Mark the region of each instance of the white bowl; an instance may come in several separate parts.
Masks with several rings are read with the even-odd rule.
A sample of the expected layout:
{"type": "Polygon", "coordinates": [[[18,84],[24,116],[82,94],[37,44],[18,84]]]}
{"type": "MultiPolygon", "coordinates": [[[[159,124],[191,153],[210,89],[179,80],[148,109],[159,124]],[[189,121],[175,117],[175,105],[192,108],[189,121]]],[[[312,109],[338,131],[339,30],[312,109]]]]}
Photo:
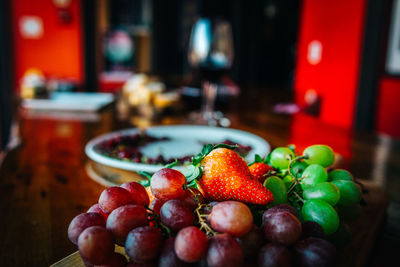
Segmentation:
{"type": "MultiPolygon", "coordinates": [[[[167,126],[157,126],[146,129],[148,135],[160,138],[167,136],[170,140],[153,142],[141,148],[141,152],[146,156],[151,157],[155,157],[161,154],[166,158],[178,158],[190,155],[195,155],[199,153],[204,143],[219,143],[228,139],[241,145],[251,146],[251,150],[246,157],[245,160],[249,162],[254,159],[255,154],[259,154],[263,157],[270,151],[270,147],[269,143],[259,136],[243,131],[235,129],[193,125],[171,125],[167,126]]],[[[153,173],[164,167],[162,165],[136,163],[112,158],[101,154],[95,151],[94,147],[99,144],[107,140],[120,136],[132,135],[139,132],[139,129],[135,128],[108,133],[92,139],[86,146],[85,151],[88,157],[95,162],[111,167],[135,172],[142,171],[153,173]]],[[[175,169],[184,170],[184,166],[176,166],[175,169]]]]}

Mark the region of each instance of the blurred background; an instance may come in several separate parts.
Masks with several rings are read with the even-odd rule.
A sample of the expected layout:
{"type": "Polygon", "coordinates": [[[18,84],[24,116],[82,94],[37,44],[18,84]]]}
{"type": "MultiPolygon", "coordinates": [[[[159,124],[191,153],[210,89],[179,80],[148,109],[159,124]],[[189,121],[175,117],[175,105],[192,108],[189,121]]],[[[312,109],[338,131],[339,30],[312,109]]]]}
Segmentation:
{"type": "MultiPolygon", "coordinates": [[[[196,69],[189,60],[188,53],[192,27],[200,16],[225,21],[231,26],[234,57],[232,63],[216,81],[226,90],[218,90],[220,103],[248,92],[248,88],[255,88],[257,94],[285,94],[290,105],[276,107],[283,112],[305,111],[325,123],[349,129],[400,137],[400,105],[396,104],[400,96],[400,0],[344,0],[330,1],[308,0],[256,0],[252,1],[236,0],[227,1],[173,0],[169,1],[151,0],[5,0],[0,2],[0,51],[1,135],[3,148],[8,138],[12,111],[12,99],[18,96],[26,99],[46,96],[49,92],[58,91],[110,92],[119,95],[123,89],[128,95],[134,91],[135,83],[152,82],[149,90],[178,93],[189,107],[197,107],[201,84],[196,69]],[[139,73],[148,75],[135,78],[139,73]]],[[[129,104],[141,103],[147,99],[129,95],[129,104]]],[[[173,101],[175,96],[166,94],[158,103],[173,101]]]]}

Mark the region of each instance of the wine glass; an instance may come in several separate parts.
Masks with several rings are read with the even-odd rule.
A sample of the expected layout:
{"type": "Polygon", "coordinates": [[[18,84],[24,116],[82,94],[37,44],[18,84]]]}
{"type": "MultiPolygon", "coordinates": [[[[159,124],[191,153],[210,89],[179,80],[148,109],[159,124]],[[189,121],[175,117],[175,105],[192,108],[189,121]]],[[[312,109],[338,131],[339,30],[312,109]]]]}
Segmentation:
{"type": "Polygon", "coordinates": [[[223,117],[222,113],[217,113],[214,111],[215,101],[217,95],[218,83],[223,75],[228,71],[232,64],[234,55],[232,32],[229,22],[219,19],[213,21],[208,18],[199,18],[193,26],[190,39],[188,53],[188,60],[192,67],[198,69],[202,83],[202,91],[203,97],[201,107],[201,113],[196,116],[196,122],[203,123],[210,125],[218,125],[227,126],[227,119],[223,117]]]}

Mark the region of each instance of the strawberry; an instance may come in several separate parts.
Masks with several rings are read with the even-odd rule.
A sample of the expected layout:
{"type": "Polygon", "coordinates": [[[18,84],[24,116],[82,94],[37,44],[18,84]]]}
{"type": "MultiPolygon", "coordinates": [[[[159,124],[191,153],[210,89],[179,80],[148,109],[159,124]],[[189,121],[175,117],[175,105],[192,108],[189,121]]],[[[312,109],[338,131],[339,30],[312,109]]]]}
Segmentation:
{"type": "Polygon", "coordinates": [[[262,183],[265,181],[267,173],[270,171],[274,170],[273,167],[270,166],[265,163],[261,162],[255,162],[249,166],[249,169],[253,177],[261,183],[262,183]]]}
{"type": "Polygon", "coordinates": [[[203,149],[201,153],[193,159],[194,166],[198,163],[202,170],[201,175],[197,182],[199,188],[207,199],[216,201],[235,200],[251,204],[267,205],[273,201],[273,196],[271,192],[260,183],[253,178],[244,160],[235,152],[225,146],[219,145],[215,146],[207,145],[209,147],[203,149]]]}

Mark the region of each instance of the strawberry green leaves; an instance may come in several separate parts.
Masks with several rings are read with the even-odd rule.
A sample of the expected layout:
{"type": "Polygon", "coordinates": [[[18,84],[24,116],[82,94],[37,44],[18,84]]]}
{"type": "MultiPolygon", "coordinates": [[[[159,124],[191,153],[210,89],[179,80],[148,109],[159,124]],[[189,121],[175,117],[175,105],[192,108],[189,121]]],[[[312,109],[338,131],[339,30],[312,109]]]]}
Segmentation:
{"type": "Polygon", "coordinates": [[[247,164],[249,166],[250,166],[255,163],[262,162],[264,162],[263,158],[259,155],[257,154],[256,153],[254,161],[247,164]]]}
{"type": "Polygon", "coordinates": [[[248,163],[248,166],[250,166],[255,163],[264,163],[268,165],[270,165],[270,163],[271,153],[270,153],[264,158],[263,159],[260,155],[256,154],[255,153],[255,158],[253,162],[248,163]]]}
{"type": "MultiPolygon", "coordinates": [[[[216,144],[217,145],[209,144],[205,144],[202,149],[201,152],[192,158],[192,164],[186,167],[181,173],[186,177],[188,187],[197,187],[197,180],[202,177],[203,171],[201,167],[200,168],[200,163],[209,153],[215,149],[220,148],[224,148],[228,149],[233,150],[238,147],[238,145],[216,144]]],[[[148,179],[139,181],[142,185],[146,187],[150,185],[151,174],[143,171],[138,173],[148,179]]],[[[164,166],[166,168],[172,168],[178,165],[178,160],[174,161],[164,166]]]]}
{"type": "Polygon", "coordinates": [[[138,174],[145,177],[147,179],[138,181],[138,183],[139,183],[145,187],[151,186],[150,185],[150,180],[152,176],[151,174],[145,171],[139,171],[138,174]]]}
{"type": "Polygon", "coordinates": [[[202,172],[201,168],[197,166],[190,165],[183,171],[182,172],[184,176],[185,176],[189,187],[197,187],[197,185],[196,180],[200,178],[201,177],[203,172],[202,172]]]}
{"type": "Polygon", "coordinates": [[[207,144],[205,145],[204,145],[201,152],[194,157],[192,159],[192,163],[194,166],[198,166],[205,156],[206,156],[213,150],[219,148],[225,148],[233,150],[239,146],[237,145],[218,144],[217,145],[207,144]]]}
{"type": "Polygon", "coordinates": [[[209,153],[215,149],[220,148],[226,148],[232,150],[233,150],[239,146],[237,145],[217,144],[215,145],[211,144],[207,144],[205,145],[204,145],[200,153],[196,155],[196,156],[192,158],[192,165],[188,166],[184,172],[185,177],[187,178],[187,182],[189,187],[197,187],[197,180],[201,178],[203,174],[203,169],[199,166],[201,162],[209,153]]]}
{"type": "Polygon", "coordinates": [[[174,159],[176,160],[166,165],[165,164],[165,168],[172,168],[178,165],[178,163],[179,163],[177,159],[174,159]]]}
{"type": "Polygon", "coordinates": [[[263,162],[263,160],[260,155],[256,154],[255,157],[255,162],[263,162]]]}

